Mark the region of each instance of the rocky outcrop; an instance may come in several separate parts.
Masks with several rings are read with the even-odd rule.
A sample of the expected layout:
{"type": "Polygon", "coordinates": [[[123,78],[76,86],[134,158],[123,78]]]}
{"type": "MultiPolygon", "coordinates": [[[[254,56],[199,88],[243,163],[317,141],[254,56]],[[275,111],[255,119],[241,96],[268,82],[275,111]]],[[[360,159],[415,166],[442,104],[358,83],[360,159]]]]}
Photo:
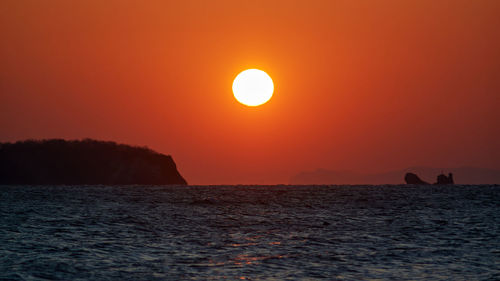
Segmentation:
{"type": "Polygon", "coordinates": [[[443,174],[438,175],[436,185],[443,185],[454,184],[453,175],[452,173],[448,173],[450,174],[447,176],[443,174]]]}
{"type": "Polygon", "coordinates": [[[171,156],[158,153],[144,147],[137,147],[109,142],[92,140],[70,141],[59,139],[36,141],[31,140],[13,143],[0,143],[0,184],[104,184],[108,185],[129,184],[144,184],[163,185],[174,184],[183,185],[188,184],[179,173],[171,156]]]}
{"type": "MultiPolygon", "coordinates": [[[[407,184],[412,184],[427,185],[430,184],[420,179],[416,174],[412,173],[406,173],[405,178],[405,180],[407,184]]],[[[450,174],[447,176],[443,174],[438,175],[436,183],[433,184],[437,185],[441,185],[454,184],[453,175],[452,173],[448,173],[450,174]]]]}
{"type": "Polygon", "coordinates": [[[406,173],[405,178],[405,182],[408,184],[426,185],[430,184],[420,179],[416,174],[412,173],[406,173]]]}
{"type": "Polygon", "coordinates": [[[304,185],[319,184],[337,185],[344,184],[354,185],[361,184],[400,184],[404,182],[404,175],[409,172],[416,174],[422,179],[434,179],[434,183],[436,176],[440,174],[444,171],[448,171],[456,175],[460,175],[459,180],[459,184],[500,184],[500,170],[475,167],[460,167],[456,168],[444,167],[433,168],[429,167],[421,167],[417,166],[403,169],[377,173],[365,173],[353,171],[347,171],[319,169],[301,172],[295,175],[290,178],[290,184],[304,185]]]}

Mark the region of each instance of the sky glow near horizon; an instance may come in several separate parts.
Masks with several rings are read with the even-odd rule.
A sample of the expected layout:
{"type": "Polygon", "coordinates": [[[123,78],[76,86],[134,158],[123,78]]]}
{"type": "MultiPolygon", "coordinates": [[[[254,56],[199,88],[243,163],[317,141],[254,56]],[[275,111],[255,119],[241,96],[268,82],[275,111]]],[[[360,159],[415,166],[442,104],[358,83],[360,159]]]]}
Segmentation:
{"type": "Polygon", "coordinates": [[[393,0],[370,2],[340,1],[267,1],[260,3],[223,0],[208,3],[202,0],[180,1],[54,1],[50,6],[40,1],[20,0],[3,2],[0,11],[0,33],[4,41],[0,46],[0,141],[12,141],[32,138],[101,139],[136,145],[146,145],[159,152],[172,155],[182,175],[192,184],[287,183],[290,177],[300,172],[319,168],[371,172],[396,170],[412,166],[450,167],[471,166],[500,169],[500,131],[499,127],[500,59],[500,2],[492,0],[465,1],[393,0]],[[279,84],[279,94],[262,106],[250,108],[235,103],[231,85],[236,74],[250,68],[263,69],[279,84]]]}

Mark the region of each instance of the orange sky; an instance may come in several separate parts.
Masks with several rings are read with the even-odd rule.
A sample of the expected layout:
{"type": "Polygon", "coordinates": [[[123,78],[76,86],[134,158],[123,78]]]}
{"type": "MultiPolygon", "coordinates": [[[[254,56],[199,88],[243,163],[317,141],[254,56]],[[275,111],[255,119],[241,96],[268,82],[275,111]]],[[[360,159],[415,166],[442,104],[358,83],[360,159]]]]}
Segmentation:
{"type": "Polygon", "coordinates": [[[12,141],[30,138],[94,138],[150,147],[160,152],[172,155],[184,177],[192,184],[287,183],[291,176],[301,171],[319,168],[376,172],[422,165],[437,167],[475,166],[500,169],[499,95],[500,89],[500,1],[421,0],[363,1],[241,1],[227,0],[205,1],[89,1],[41,1],[7,0],[0,3],[0,141],[12,141]],[[275,81],[275,94],[269,103],[257,108],[244,107],[232,97],[231,82],[239,72],[248,68],[258,68],[267,72],[275,81]]]}

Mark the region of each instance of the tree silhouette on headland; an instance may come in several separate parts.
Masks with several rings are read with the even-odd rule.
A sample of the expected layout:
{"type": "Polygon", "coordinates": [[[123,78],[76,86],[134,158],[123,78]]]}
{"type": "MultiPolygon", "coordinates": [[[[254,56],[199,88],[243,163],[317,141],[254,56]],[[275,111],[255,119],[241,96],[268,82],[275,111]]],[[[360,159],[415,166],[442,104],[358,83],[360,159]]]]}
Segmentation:
{"type": "Polygon", "coordinates": [[[133,184],[188,184],[179,173],[171,156],[161,154],[145,147],[136,147],[108,141],[99,141],[88,139],[71,141],[60,139],[53,139],[49,140],[29,140],[12,143],[0,143],[0,184],[133,184]]]}

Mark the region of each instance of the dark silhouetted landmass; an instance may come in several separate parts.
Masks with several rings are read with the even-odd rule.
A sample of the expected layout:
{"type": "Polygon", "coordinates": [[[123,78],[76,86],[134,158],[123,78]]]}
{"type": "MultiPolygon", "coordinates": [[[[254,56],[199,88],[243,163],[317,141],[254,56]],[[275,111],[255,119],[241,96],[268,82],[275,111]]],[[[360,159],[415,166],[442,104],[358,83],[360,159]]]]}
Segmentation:
{"type": "MultiPolygon", "coordinates": [[[[406,183],[409,184],[428,185],[429,183],[422,180],[415,174],[413,173],[406,173],[405,177],[404,178],[406,183]]],[[[443,174],[439,174],[437,177],[437,182],[433,184],[438,185],[445,185],[454,184],[453,175],[452,173],[448,173],[450,174],[447,176],[443,174]]]]}
{"type": "Polygon", "coordinates": [[[406,183],[409,184],[427,185],[430,184],[420,179],[416,174],[412,173],[406,173],[405,177],[404,178],[406,183]]]}
{"type": "Polygon", "coordinates": [[[450,174],[447,176],[443,174],[438,175],[436,185],[441,185],[454,184],[453,175],[452,173],[448,173],[450,174]]]}
{"type": "Polygon", "coordinates": [[[91,140],[90,139],[70,141],[59,139],[37,141],[31,140],[12,143],[0,143],[0,184],[105,184],[109,185],[126,184],[144,184],[163,185],[174,184],[183,185],[188,184],[179,173],[171,156],[161,154],[144,147],[136,147],[110,142],[91,140]]]}
{"type": "Polygon", "coordinates": [[[500,184],[500,171],[498,170],[473,167],[445,168],[413,167],[410,168],[380,173],[360,173],[349,171],[336,171],[320,169],[313,171],[299,173],[290,179],[290,184],[400,184],[404,183],[404,175],[407,173],[413,173],[419,176],[425,182],[433,183],[437,175],[441,174],[445,171],[453,173],[455,178],[454,182],[458,184],[500,184]]]}

